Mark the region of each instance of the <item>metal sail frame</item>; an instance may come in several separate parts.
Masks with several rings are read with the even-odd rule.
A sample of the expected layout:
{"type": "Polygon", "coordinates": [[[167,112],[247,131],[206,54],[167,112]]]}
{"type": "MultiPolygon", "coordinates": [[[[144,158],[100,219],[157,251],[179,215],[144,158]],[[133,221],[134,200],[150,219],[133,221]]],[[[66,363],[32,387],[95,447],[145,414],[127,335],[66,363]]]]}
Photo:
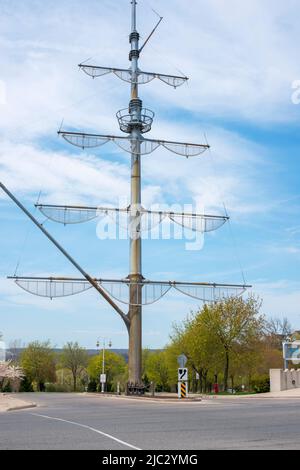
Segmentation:
{"type": "MultiPolygon", "coordinates": [[[[223,225],[229,220],[228,216],[213,215],[196,213],[181,212],[171,211],[147,210],[142,207],[139,209],[142,217],[141,231],[151,230],[159,224],[166,218],[175,223],[183,227],[193,231],[197,231],[203,233],[215,230],[223,225]]],[[[127,223],[125,228],[128,228],[129,220],[131,216],[137,209],[131,210],[130,206],[126,208],[116,208],[97,206],[56,205],[50,204],[39,204],[35,205],[48,219],[64,225],[84,223],[104,215],[112,215],[116,223],[120,224],[117,219],[118,214],[125,214],[127,217],[127,223]]]]}
{"type": "Polygon", "coordinates": [[[134,78],[131,69],[118,68],[110,67],[104,67],[92,65],[84,64],[79,64],[79,68],[85,72],[85,73],[93,78],[95,78],[106,75],[112,73],[122,80],[128,83],[142,84],[146,84],[150,82],[156,78],[160,80],[166,84],[175,88],[175,89],[188,81],[188,77],[182,76],[163,74],[155,72],[147,72],[139,70],[134,78]]]}
{"type": "MultiPolygon", "coordinates": [[[[162,146],[171,152],[178,155],[184,156],[187,158],[198,156],[205,152],[205,151],[211,147],[207,144],[197,144],[185,142],[168,141],[156,139],[146,139],[141,136],[137,139],[133,139],[130,137],[96,134],[92,133],[78,132],[59,130],[57,135],[60,135],[69,143],[84,150],[87,148],[95,148],[100,147],[109,142],[113,142],[120,148],[128,153],[132,153],[131,148],[133,141],[139,140],[140,145],[140,149],[134,153],[141,155],[148,155],[155,151],[158,147],[162,146]]],[[[145,127],[145,122],[142,123],[145,127]]],[[[120,124],[121,127],[124,124],[120,124]]]]}
{"type": "MultiPolygon", "coordinates": [[[[131,0],[131,21],[132,25],[129,40],[131,47],[129,58],[131,65],[130,70],[92,66],[80,64],[84,72],[95,77],[109,73],[113,73],[123,80],[128,81],[131,86],[131,98],[128,109],[119,111],[117,115],[121,131],[128,133],[128,137],[109,136],[65,131],[58,131],[63,138],[72,144],[84,148],[95,148],[111,141],[115,142],[121,149],[131,154],[131,207],[141,207],[141,156],[149,154],[160,146],[164,147],[174,153],[188,157],[200,155],[210,147],[208,145],[150,139],[145,139],[142,135],[151,129],[154,113],[142,107],[142,102],[139,97],[138,90],[139,85],[147,83],[157,78],[172,86],[176,87],[185,82],[187,77],[174,76],[149,72],[142,72],[138,65],[140,54],[144,46],[139,47],[139,41],[140,37],[137,31],[136,0],[131,0]]],[[[84,271],[80,266],[50,234],[36,218],[30,214],[27,210],[1,182],[0,187],[19,207],[62,253],[82,275],[85,280],[67,281],[52,278],[47,281],[42,279],[30,282],[50,282],[58,284],[64,282],[77,282],[76,290],[84,289],[86,282],[92,287],[117,311],[124,321],[129,333],[129,381],[135,383],[141,383],[142,321],[142,292],[145,286],[152,285],[174,287],[187,295],[193,296],[188,289],[197,288],[190,283],[180,283],[173,281],[157,284],[153,281],[145,281],[142,275],[141,256],[141,237],[132,236],[130,240],[130,273],[126,279],[129,292],[128,300],[129,310],[126,315],[106,291],[101,284],[84,271]],[[141,302],[134,301],[141,298],[141,302]]],[[[130,217],[135,227],[131,235],[139,234],[142,214],[138,211],[130,217]]],[[[201,286],[213,292],[218,288],[231,289],[230,285],[206,284],[201,286]]],[[[243,290],[252,286],[237,285],[233,288],[243,290]]],[[[117,284],[123,284],[125,280],[117,280],[117,284]]],[[[49,293],[53,295],[51,288],[49,293]]],[[[18,283],[22,282],[20,277],[18,283]]]]}
{"type": "MultiPolygon", "coordinates": [[[[164,281],[154,281],[146,279],[137,282],[129,278],[121,279],[117,279],[93,278],[93,281],[100,286],[112,297],[117,301],[124,304],[137,306],[154,304],[167,294],[172,288],[185,295],[200,301],[207,303],[215,302],[230,296],[240,296],[251,286],[245,285],[227,284],[200,282],[164,281]],[[142,288],[143,295],[139,298],[133,299],[128,299],[128,287],[138,285],[142,288]]],[[[54,298],[58,298],[76,295],[88,290],[93,286],[84,278],[62,277],[43,277],[21,276],[12,276],[8,279],[13,279],[19,287],[32,294],[43,297],[54,298]]],[[[140,292],[137,288],[135,292],[140,292]]]]}

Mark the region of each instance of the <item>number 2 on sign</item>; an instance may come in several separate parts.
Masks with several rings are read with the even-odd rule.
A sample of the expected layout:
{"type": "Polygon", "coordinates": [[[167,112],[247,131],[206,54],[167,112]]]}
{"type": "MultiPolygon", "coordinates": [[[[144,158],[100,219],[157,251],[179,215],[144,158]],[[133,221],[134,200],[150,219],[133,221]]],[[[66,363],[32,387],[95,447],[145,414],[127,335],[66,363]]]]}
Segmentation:
{"type": "Polygon", "coordinates": [[[187,380],[188,375],[188,371],[187,368],[181,368],[179,369],[178,370],[178,377],[179,381],[183,381],[187,380]]]}

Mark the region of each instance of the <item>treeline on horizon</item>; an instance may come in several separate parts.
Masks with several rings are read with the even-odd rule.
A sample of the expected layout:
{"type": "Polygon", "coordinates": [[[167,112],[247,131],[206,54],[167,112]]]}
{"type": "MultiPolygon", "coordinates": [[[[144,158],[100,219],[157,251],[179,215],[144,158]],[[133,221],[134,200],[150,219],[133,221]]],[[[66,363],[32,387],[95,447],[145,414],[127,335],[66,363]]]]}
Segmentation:
{"type": "MultiPolygon", "coordinates": [[[[269,391],[269,368],[282,368],[283,363],[282,352],[282,341],[287,337],[299,339],[299,332],[293,333],[292,327],[286,319],[268,319],[261,312],[261,299],[251,296],[246,299],[233,297],[211,304],[206,304],[196,312],[191,312],[184,321],[173,325],[169,342],[163,350],[143,349],[142,378],[147,390],[151,385],[158,392],[175,392],[177,384],[177,359],[180,354],[186,354],[189,373],[189,389],[196,393],[211,393],[217,383],[221,392],[227,393],[264,392],[269,391]]],[[[22,375],[18,378],[0,377],[0,392],[18,391],[23,392],[37,391],[58,392],[95,392],[100,391],[99,377],[102,372],[102,350],[93,355],[76,342],[67,342],[61,351],[54,350],[50,342],[33,341],[10,361],[10,366],[21,369],[22,375]]],[[[105,349],[105,372],[107,377],[106,392],[124,391],[128,378],[128,367],[124,355],[111,350],[105,349]]]]}

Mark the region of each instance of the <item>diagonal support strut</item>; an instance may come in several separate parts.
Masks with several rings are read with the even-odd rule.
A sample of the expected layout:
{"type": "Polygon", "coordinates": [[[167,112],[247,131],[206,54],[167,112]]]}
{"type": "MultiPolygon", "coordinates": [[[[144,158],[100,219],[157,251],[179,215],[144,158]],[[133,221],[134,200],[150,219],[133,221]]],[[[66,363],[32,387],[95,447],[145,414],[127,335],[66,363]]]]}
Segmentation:
{"type": "Polygon", "coordinates": [[[123,320],[128,329],[130,325],[130,321],[128,317],[110,297],[105,290],[101,288],[93,278],[87,273],[81,267],[67,252],[54,238],[21,203],[6,187],[3,183],[0,182],[0,187],[9,197],[31,220],[42,232],[71,263],[83,276],[98,292],[115,310],[119,314],[123,320]]]}

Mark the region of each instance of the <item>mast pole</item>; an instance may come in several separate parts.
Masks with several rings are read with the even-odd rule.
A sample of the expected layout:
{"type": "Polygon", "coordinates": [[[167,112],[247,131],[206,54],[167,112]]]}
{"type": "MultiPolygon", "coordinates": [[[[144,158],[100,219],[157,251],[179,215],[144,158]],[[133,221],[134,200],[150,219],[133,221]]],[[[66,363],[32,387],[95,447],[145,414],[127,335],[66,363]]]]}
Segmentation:
{"type": "Polygon", "coordinates": [[[136,10],[137,0],[132,0],[132,22],[131,33],[129,39],[131,46],[129,57],[131,64],[131,100],[129,104],[129,112],[131,116],[130,136],[131,140],[131,204],[129,229],[130,239],[130,271],[129,278],[136,282],[129,287],[129,311],[128,316],[130,321],[129,334],[129,383],[141,384],[142,379],[141,375],[142,367],[142,309],[141,302],[142,288],[139,283],[142,278],[142,242],[140,234],[141,216],[141,172],[140,149],[141,125],[141,116],[142,102],[139,98],[138,93],[138,70],[139,48],[139,35],[136,28],[136,10]]]}

